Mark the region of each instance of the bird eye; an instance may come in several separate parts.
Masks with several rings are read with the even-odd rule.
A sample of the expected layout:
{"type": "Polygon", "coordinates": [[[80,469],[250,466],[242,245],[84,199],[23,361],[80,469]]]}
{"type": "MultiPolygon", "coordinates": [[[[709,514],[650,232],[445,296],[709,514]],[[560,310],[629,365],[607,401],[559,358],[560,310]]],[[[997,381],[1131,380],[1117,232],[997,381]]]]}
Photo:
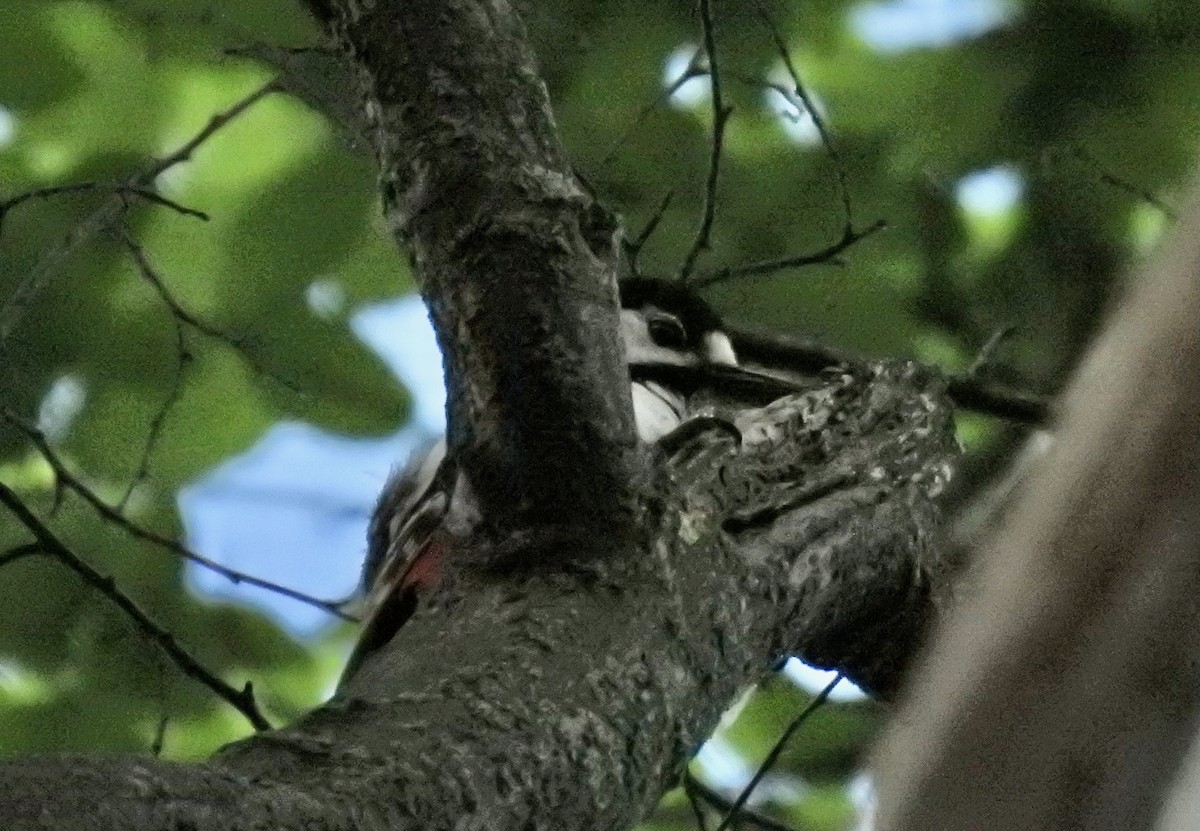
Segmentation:
{"type": "Polygon", "coordinates": [[[656,345],[669,349],[682,348],[686,345],[686,332],[680,321],[672,315],[656,315],[648,319],[648,328],[650,336],[656,345]]]}

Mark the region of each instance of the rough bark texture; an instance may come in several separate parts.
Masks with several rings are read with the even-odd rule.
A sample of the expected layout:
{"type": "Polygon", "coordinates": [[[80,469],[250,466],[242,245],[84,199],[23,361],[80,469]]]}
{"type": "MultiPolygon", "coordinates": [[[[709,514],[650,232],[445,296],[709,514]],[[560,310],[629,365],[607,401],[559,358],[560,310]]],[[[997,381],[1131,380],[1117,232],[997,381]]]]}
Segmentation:
{"type": "Polygon", "coordinates": [[[736,429],[715,422],[661,449],[634,445],[628,379],[618,355],[612,226],[573,180],[515,17],[502,1],[342,2],[317,5],[358,72],[374,133],[389,216],[415,253],[446,361],[451,441],[484,508],[479,537],[462,540],[441,586],[392,641],[372,656],[331,702],[292,725],[230,745],[205,764],[181,765],[146,759],[25,758],[0,767],[0,828],[617,829],[629,827],[650,810],[733,698],[785,654],[797,652],[885,692],[894,689],[929,614],[940,567],[934,542],[935,504],[957,452],[942,384],[908,364],[862,366],[830,374],[811,390],[738,415],[736,429]]]}
{"type": "Polygon", "coordinates": [[[335,41],[359,71],[364,107],[372,124],[386,212],[399,240],[410,245],[444,359],[448,393],[449,448],[471,481],[494,537],[550,523],[581,540],[629,521],[617,504],[637,469],[629,400],[613,393],[625,383],[616,326],[616,224],[580,185],[558,140],[548,102],[518,16],[503,2],[424,2],[363,4],[337,3],[329,22],[335,41]]]}
{"type": "Polygon", "coordinates": [[[906,363],[841,373],[818,389],[742,415],[740,438],[716,425],[653,463],[659,483],[638,500],[644,545],[614,548],[609,558],[570,568],[512,571],[463,567],[329,704],[286,728],[230,745],[208,764],[189,767],[147,760],[26,760],[9,764],[0,780],[0,823],[7,828],[337,828],[626,829],[649,811],[711,729],[727,703],[785,653],[811,655],[883,689],[892,689],[926,618],[938,564],[931,542],[933,503],[957,451],[939,384],[906,363]],[[884,613],[875,627],[862,627],[863,608],[884,613]],[[784,534],[767,517],[786,517],[784,534]]]}

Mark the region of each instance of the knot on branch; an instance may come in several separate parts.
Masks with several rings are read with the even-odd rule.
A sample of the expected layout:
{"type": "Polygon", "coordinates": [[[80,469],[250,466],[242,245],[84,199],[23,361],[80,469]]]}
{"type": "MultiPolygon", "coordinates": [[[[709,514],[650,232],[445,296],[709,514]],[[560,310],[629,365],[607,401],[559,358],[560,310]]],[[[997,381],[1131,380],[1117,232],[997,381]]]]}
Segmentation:
{"type": "Polygon", "coordinates": [[[736,431],[707,429],[666,455],[666,470],[679,488],[681,525],[695,540],[707,532],[718,538],[728,567],[739,575],[740,590],[762,602],[762,610],[770,610],[760,632],[774,658],[795,653],[810,663],[839,670],[873,693],[892,693],[931,616],[935,598],[947,572],[938,538],[938,499],[948,483],[960,451],[953,430],[953,411],[939,377],[910,362],[881,362],[825,372],[818,387],[781,398],[765,407],[741,410],[731,419],[736,431]]]}

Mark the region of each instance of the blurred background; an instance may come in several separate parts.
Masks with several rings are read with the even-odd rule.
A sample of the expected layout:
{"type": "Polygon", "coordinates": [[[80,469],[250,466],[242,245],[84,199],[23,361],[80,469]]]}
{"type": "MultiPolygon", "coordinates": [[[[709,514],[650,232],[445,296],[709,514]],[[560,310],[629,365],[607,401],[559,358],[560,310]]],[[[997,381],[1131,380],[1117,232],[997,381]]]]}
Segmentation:
{"type": "MultiPolygon", "coordinates": [[[[373,503],[389,473],[442,428],[441,363],[406,260],[383,229],[370,155],[347,126],[286,94],[257,99],[174,165],[156,165],[274,77],[274,63],[301,63],[317,32],[293,1],[11,0],[0,7],[0,380],[0,480],[18,492],[68,545],[119,585],[206,665],[237,688],[249,679],[270,717],[284,722],[328,697],[357,631],[324,607],[230,579],[129,533],[98,514],[78,492],[82,488],[136,523],[224,566],[326,601],[353,595],[373,503]],[[62,488],[31,427],[74,487],[62,488]],[[147,200],[121,184],[156,190],[175,207],[147,200]]],[[[1136,261],[1168,230],[1200,143],[1200,8],[1178,0],[907,0],[782,2],[764,3],[837,150],[831,154],[796,95],[775,42],[754,4],[716,3],[717,35],[731,117],[712,248],[699,272],[818,250],[839,240],[845,223],[841,180],[859,228],[884,219],[888,227],[841,253],[841,262],[717,284],[706,295],[730,320],[869,356],[907,356],[1048,395],[1058,389],[1136,261]]],[[[672,275],[690,245],[703,197],[713,117],[706,78],[680,84],[700,41],[692,2],[550,0],[522,7],[575,166],[635,233],[675,194],[640,261],[648,273],[672,275]]],[[[168,662],[111,604],[50,558],[24,557],[0,566],[0,752],[131,750],[194,759],[249,731],[246,720],[168,662]]],[[[797,735],[751,805],[799,830],[856,828],[870,797],[862,758],[887,712],[843,685],[797,735]]],[[[698,777],[731,797],[827,677],[795,664],[738,706],[695,763],[698,777]]],[[[954,502],[965,505],[1001,471],[1029,429],[964,412],[959,433],[970,454],[954,502]]],[[[682,794],[671,794],[653,828],[695,827],[682,794]]],[[[0,516],[0,552],[28,542],[28,534],[7,512],[0,516]]],[[[338,85],[307,72],[302,91],[318,102],[338,85]]]]}

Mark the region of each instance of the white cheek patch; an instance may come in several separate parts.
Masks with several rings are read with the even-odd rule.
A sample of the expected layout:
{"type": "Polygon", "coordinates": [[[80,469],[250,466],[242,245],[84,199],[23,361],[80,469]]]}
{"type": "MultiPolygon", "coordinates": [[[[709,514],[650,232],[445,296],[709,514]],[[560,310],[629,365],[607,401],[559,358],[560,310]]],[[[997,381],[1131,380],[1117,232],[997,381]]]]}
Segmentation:
{"type": "Polygon", "coordinates": [[[709,363],[731,366],[737,366],[738,362],[730,338],[723,332],[716,331],[706,333],[702,338],[702,351],[705,358],[709,363]]]}
{"type": "Polygon", "coordinates": [[[634,383],[631,388],[635,418],[639,440],[648,443],[655,442],[676,428],[681,422],[682,401],[673,401],[673,396],[657,384],[634,383]]]}

